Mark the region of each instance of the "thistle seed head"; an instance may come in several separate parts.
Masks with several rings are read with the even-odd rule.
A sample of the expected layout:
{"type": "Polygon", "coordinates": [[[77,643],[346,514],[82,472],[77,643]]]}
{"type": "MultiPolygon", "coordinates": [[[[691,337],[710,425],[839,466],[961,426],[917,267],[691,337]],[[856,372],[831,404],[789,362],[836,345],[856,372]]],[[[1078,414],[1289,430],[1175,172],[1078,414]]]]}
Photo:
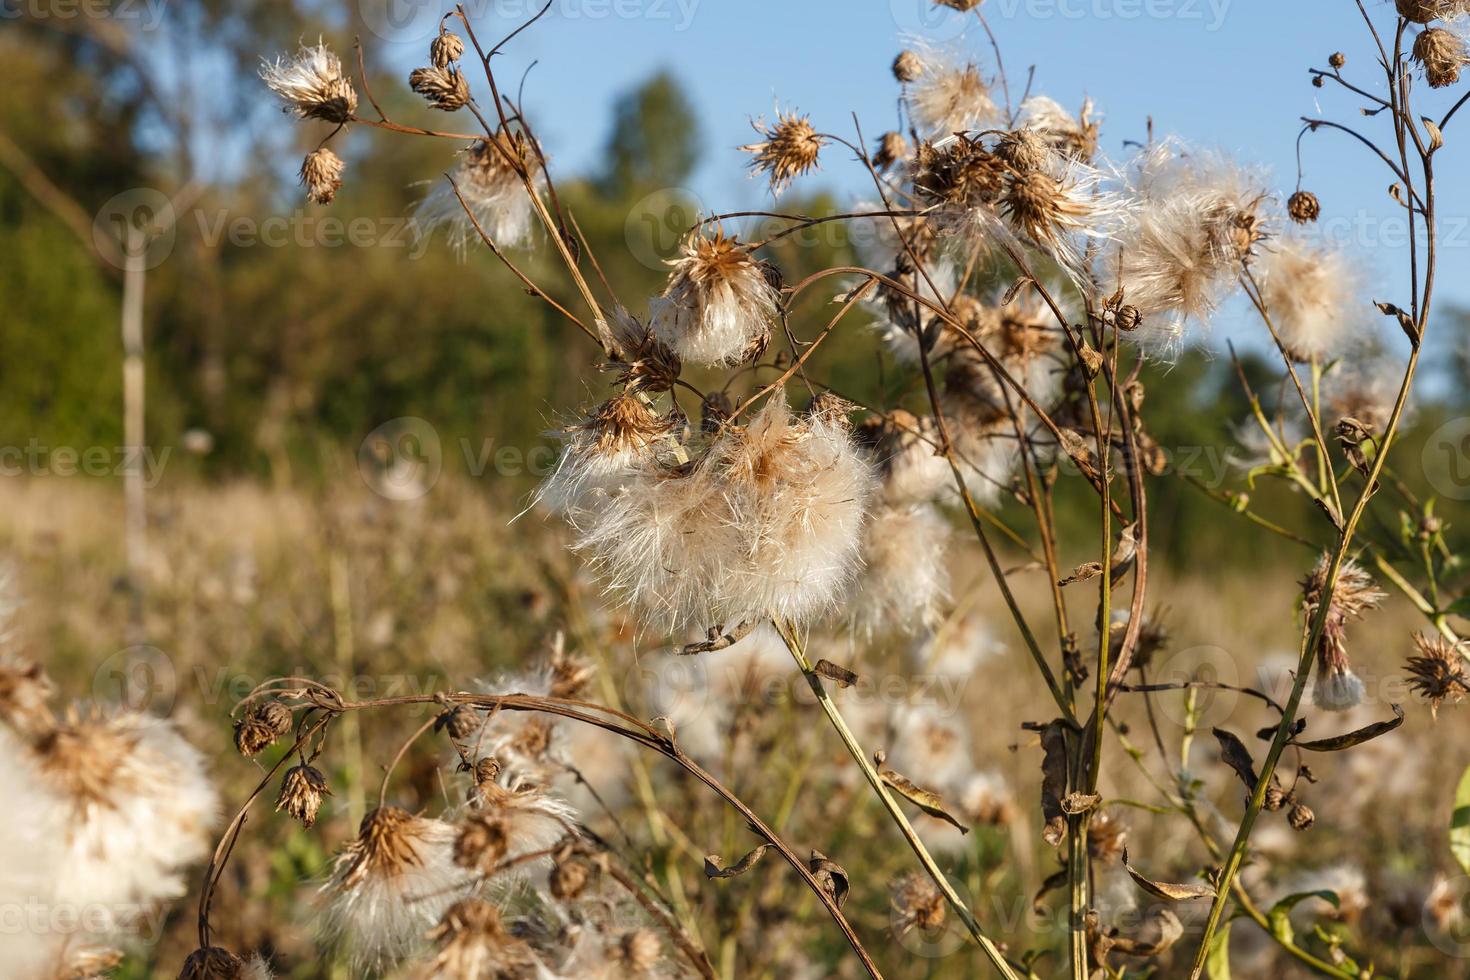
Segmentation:
{"type": "Polygon", "coordinates": [[[443,111],[455,111],[467,104],[470,98],[469,85],[462,72],[456,67],[426,67],[416,69],[410,73],[410,87],[416,93],[424,97],[431,107],[443,111]]]}

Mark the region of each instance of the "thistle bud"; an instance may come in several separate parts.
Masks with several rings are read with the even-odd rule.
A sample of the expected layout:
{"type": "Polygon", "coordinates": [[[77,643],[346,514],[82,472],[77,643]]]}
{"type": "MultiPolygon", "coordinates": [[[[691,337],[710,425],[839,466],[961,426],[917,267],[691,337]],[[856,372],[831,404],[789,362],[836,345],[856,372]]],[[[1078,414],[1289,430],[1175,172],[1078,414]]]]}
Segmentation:
{"type": "Polygon", "coordinates": [[[341,178],[345,167],[344,162],[330,148],[322,147],[306,155],[299,172],[300,182],[307,187],[307,199],[313,203],[325,205],[331,203],[343,182],[341,178]]]}
{"type": "Polygon", "coordinates": [[[455,111],[467,104],[470,98],[470,92],[467,80],[457,68],[428,67],[416,69],[410,73],[410,86],[412,90],[426,99],[431,107],[444,111],[455,111]]]}
{"type": "Polygon", "coordinates": [[[319,809],[325,796],[331,795],[325,775],[311,765],[298,765],[288,770],[283,779],[275,808],[277,812],[284,812],[294,819],[300,820],[306,829],[310,829],[316,821],[319,809]]]}
{"type": "Polygon", "coordinates": [[[1339,51],[1332,54],[1329,58],[1329,65],[1335,70],[1339,70],[1345,66],[1346,62],[1346,58],[1345,54],[1339,51]]]}
{"type": "Polygon", "coordinates": [[[1288,198],[1287,209],[1289,217],[1298,224],[1305,224],[1316,221],[1320,215],[1320,203],[1317,197],[1310,191],[1298,190],[1288,198]]]}
{"type": "Polygon", "coordinates": [[[1263,809],[1273,812],[1280,810],[1286,803],[1289,797],[1287,792],[1273,776],[1273,781],[1268,787],[1263,798],[1263,809]]]}
{"type": "Polygon", "coordinates": [[[464,50],[463,40],[455,33],[447,31],[443,31],[431,42],[430,53],[431,62],[434,67],[443,69],[448,68],[450,64],[457,61],[462,57],[464,50]]]}
{"type": "Polygon", "coordinates": [[[1126,332],[1135,330],[1141,325],[1143,317],[1141,312],[1136,306],[1125,304],[1117,309],[1114,315],[1114,324],[1116,329],[1126,332]]]}
{"type": "Polygon", "coordinates": [[[904,50],[898,54],[892,64],[892,72],[896,80],[906,84],[916,81],[924,73],[924,65],[921,57],[915,52],[911,50],[904,50]]]}
{"type": "Polygon", "coordinates": [[[442,713],[435,723],[436,729],[444,730],[453,741],[462,741],[472,736],[480,727],[480,713],[470,704],[461,704],[442,713]]]}
{"type": "Polygon", "coordinates": [[[234,734],[236,748],[242,756],[253,757],[274,743],[281,736],[289,732],[292,726],[292,716],[289,708],[277,701],[269,701],[255,707],[235,725],[234,734]]]}
{"type": "Polygon", "coordinates": [[[1297,803],[1288,811],[1288,822],[1292,829],[1301,832],[1310,829],[1315,821],[1315,815],[1311,808],[1301,803],[1297,803]]]}

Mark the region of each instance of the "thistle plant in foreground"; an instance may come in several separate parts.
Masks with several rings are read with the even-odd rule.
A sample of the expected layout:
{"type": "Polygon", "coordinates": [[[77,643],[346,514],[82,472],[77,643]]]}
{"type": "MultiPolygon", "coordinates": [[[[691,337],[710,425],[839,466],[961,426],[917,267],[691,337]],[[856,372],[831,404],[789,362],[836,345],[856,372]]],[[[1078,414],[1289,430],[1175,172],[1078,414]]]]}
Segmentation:
{"type": "MultiPolygon", "coordinates": [[[[253,756],[294,734],[284,808],[305,821],[320,787],[303,776],[333,724],[355,712],[431,703],[443,713],[407,739],[395,762],[431,727],[446,734],[469,785],[463,805],[429,817],[389,805],[390,763],[377,807],[345,848],[328,891],[333,924],[367,961],[465,977],[523,968],[576,971],[591,957],[633,976],[666,962],[708,976],[713,966],[661,895],[624,888],[649,921],[575,942],[543,924],[576,915],[591,881],[617,883],[617,863],[555,789],[577,767],[566,722],[660,755],[719,798],[762,842],[737,863],[706,856],[709,879],[747,875],[774,848],[872,976],[880,969],[843,905],[875,892],[903,936],[959,922],[990,970],[1004,977],[1030,976],[1058,945],[1073,980],[1117,972],[1122,956],[1154,966],[1193,955],[1199,976],[1231,902],[1281,957],[1336,978],[1362,973],[1344,939],[1297,935],[1259,907],[1262,882],[1240,877],[1260,811],[1279,812],[1298,835],[1322,832],[1310,765],[1279,773],[1283,755],[1345,750],[1390,735],[1404,714],[1332,738],[1308,737],[1299,714],[1310,682],[1313,706],[1341,717],[1366,699],[1348,656],[1347,631],[1398,587],[1435,628],[1407,669],[1433,709],[1460,699],[1463,649],[1437,596],[1448,565],[1429,508],[1394,488],[1422,513],[1422,592],[1363,521],[1371,500],[1395,481],[1387,466],[1425,339],[1436,268],[1434,161],[1461,100],[1435,121],[1410,109],[1408,72],[1420,69],[1435,88],[1456,84],[1455,7],[1399,3],[1386,99],[1346,79],[1342,54],[1312,76],[1369,102],[1395,128],[1394,197],[1427,239],[1411,236],[1415,277],[1399,303],[1356,297],[1347,259],[1298,236],[1323,210],[1311,193],[1275,194],[1261,171],[1174,138],[1140,138],[1113,160],[1091,104],[1074,115],[1040,94],[1013,103],[996,46],[994,74],[965,52],[917,45],[893,61],[902,119],[869,156],[866,134],[836,135],[806,117],[783,113],[746,149],[775,196],[845,148],[877,198],[819,218],[778,212],[781,229],[762,239],[729,231],[738,215],[708,215],[688,230],[659,295],[629,299],[590,286],[581,265],[602,267],[562,206],[530,119],[503,90],[465,12],[453,13],[469,44],[439,36],[410,82],[428,105],[485,132],[475,137],[361,118],[336,60],[319,47],[263,72],[296,116],[471,145],[419,215],[463,244],[479,238],[524,286],[591,338],[612,382],[560,433],[564,452],[537,498],[570,526],[570,542],[638,642],[672,640],[676,654],[769,676],[782,647],[851,762],[832,785],[868,792],[915,862],[889,889],[853,877],[825,847],[806,859],[705,765],[716,754],[744,762],[739,704],[703,703],[692,720],[671,711],[650,722],[590,698],[591,671],[569,691],[519,678],[492,691],[358,702],[295,677],[268,684],[241,705],[238,747],[253,756]],[[1150,617],[1150,484],[1168,470],[1148,413],[1152,376],[1232,300],[1255,311],[1288,397],[1272,420],[1241,369],[1261,472],[1311,500],[1318,524],[1294,531],[1253,510],[1249,497],[1218,495],[1259,526],[1313,548],[1298,595],[1262,598],[1300,643],[1286,698],[1246,689],[1271,715],[1264,759],[1224,725],[1213,729],[1222,765],[1191,773],[1192,719],[1175,765],[1153,714],[1156,698],[1179,698],[1193,720],[1198,692],[1230,684],[1148,680],[1166,637],[1150,617]],[[1040,836],[1057,863],[1036,900],[1064,894],[1065,941],[1027,950],[1023,938],[997,936],[951,879],[965,823],[1018,820],[1013,796],[972,757],[967,728],[906,701],[883,719],[843,699],[893,639],[907,636],[938,659],[961,616],[943,557],[961,550],[954,523],[966,524],[1041,684],[1022,740],[1042,772],[1040,836]],[[1167,884],[1131,864],[1107,769],[1124,748],[1192,841],[1167,884]],[[830,221],[871,224],[873,247],[852,264],[787,277],[772,258],[782,237],[830,221]],[[835,337],[884,350],[903,374],[885,404],[865,405],[826,379],[824,355],[835,337]],[[1167,903],[1211,899],[1202,937],[1165,906],[1138,923],[1121,923],[1098,882],[1121,865],[1122,887],[1167,903]],[[552,245],[581,304],[569,310],[506,254],[542,239],[552,245]],[[1093,517],[1080,565],[1056,520],[1056,487],[1072,473],[1093,517]],[[1343,356],[1389,343],[1370,324],[1382,318],[1408,355],[1401,374],[1362,357],[1351,371],[1343,356]],[[1022,571],[1042,580],[1044,627],[1013,588],[1022,571]],[[1141,704],[1156,745],[1138,749],[1119,703],[1141,704]],[[502,886],[535,875],[533,912],[514,906],[502,886]],[[495,102],[480,105],[465,80],[464,63],[483,73],[495,102]],[[806,328],[804,302],[815,297],[823,312],[806,328]]],[[[792,739],[769,738],[751,768],[779,759],[805,779],[792,739]]],[[[202,905],[200,947],[208,949],[215,862],[202,905]]],[[[659,795],[645,778],[639,803],[655,824],[659,795]]],[[[981,6],[951,4],[984,25],[981,6]]],[[[1306,132],[1344,128],[1309,118],[1306,132]]],[[[219,852],[227,858],[244,811],[219,852]]],[[[739,690],[711,680],[706,695],[739,690]]]]}

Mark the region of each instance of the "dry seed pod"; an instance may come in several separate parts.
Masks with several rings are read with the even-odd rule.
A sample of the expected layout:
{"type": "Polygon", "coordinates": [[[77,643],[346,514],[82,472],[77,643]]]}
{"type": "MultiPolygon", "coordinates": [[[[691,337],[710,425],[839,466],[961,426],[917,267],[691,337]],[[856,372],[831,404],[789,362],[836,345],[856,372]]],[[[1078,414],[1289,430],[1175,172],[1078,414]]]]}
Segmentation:
{"type": "Polygon", "coordinates": [[[433,66],[440,68],[446,68],[452,63],[457,61],[462,57],[464,50],[463,40],[454,32],[443,31],[431,42],[430,55],[433,66]]]}
{"type": "Polygon", "coordinates": [[[897,55],[892,64],[892,72],[896,80],[906,84],[917,80],[924,73],[924,66],[922,58],[915,52],[911,50],[904,50],[897,55]]]}
{"type": "Polygon", "coordinates": [[[275,809],[301,821],[306,828],[310,829],[316,821],[319,810],[325,796],[331,795],[325,775],[311,765],[299,765],[290,769],[283,778],[275,809]]]}
{"type": "Polygon", "coordinates": [[[1318,198],[1309,191],[1298,190],[1289,197],[1287,204],[1288,214],[1291,220],[1299,224],[1304,224],[1316,221],[1320,215],[1321,210],[1318,198]]]}
{"type": "Polygon", "coordinates": [[[458,68],[427,67],[416,69],[410,73],[410,86],[412,90],[425,98],[431,107],[443,111],[455,111],[467,104],[470,98],[468,82],[458,68]]]}

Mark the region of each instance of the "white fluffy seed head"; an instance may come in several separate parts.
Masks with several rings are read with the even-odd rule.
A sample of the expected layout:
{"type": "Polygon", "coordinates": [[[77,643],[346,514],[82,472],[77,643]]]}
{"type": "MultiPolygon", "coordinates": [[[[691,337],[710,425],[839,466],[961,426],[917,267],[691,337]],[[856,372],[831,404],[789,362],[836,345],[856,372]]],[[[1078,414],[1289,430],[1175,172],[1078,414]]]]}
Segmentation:
{"type": "Polygon", "coordinates": [[[715,437],[701,460],[674,470],[649,470],[636,482],[614,494],[580,526],[576,547],[587,555],[609,590],[640,606],[652,623],[669,632],[738,623],[774,616],[804,623],[832,611],[858,567],[860,534],[866,505],[875,488],[875,476],[840,421],[825,415],[794,418],[782,392],[776,392],[745,426],[728,426],[715,437]]]}
{"type": "Polygon", "coordinates": [[[671,428],[667,420],[657,415],[635,395],[622,394],[602,404],[592,415],[561,432],[564,447],[555,469],[544,481],[536,499],[553,512],[565,516],[575,524],[580,513],[590,506],[595,508],[597,500],[635,480],[640,470],[654,462],[660,446],[666,444],[671,428]]]}
{"type": "Polygon", "coordinates": [[[1000,115],[989,86],[974,62],[964,61],[948,53],[931,48],[918,53],[923,65],[922,73],[907,86],[905,102],[916,127],[922,136],[934,137],[986,128],[999,121],[1000,115]]]}
{"type": "Polygon", "coordinates": [[[864,532],[863,551],[864,568],[851,606],[855,629],[867,636],[891,631],[910,634],[936,626],[949,593],[949,579],[945,556],[950,535],[950,525],[931,503],[880,506],[873,511],[864,532]]]}
{"type": "Polygon", "coordinates": [[[1362,703],[1365,693],[1364,682],[1349,668],[1331,668],[1319,673],[1315,679],[1312,694],[1313,704],[1321,710],[1339,712],[1349,710],[1362,703]]]}
{"type": "Polygon", "coordinates": [[[1355,328],[1363,326],[1355,287],[1356,275],[1347,257],[1341,251],[1317,248],[1293,235],[1280,240],[1263,253],[1256,274],[1261,287],[1261,295],[1278,335],[1289,356],[1300,362],[1325,361],[1346,353],[1353,341],[1355,328]]]}
{"type": "Polygon", "coordinates": [[[1266,197],[1261,179],[1220,155],[1188,151],[1175,141],[1164,141],[1141,153],[1126,173],[1128,206],[1119,212],[1123,219],[1105,250],[1100,284],[1107,293],[1121,288],[1124,302],[1143,313],[1143,325],[1130,336],[1147,348],[1167,356],[1177,351],[1188,322],[1206,320],[1233,286],[1267,230],[1260,211],[1266,197]]]}
{"type": "Polygon", "coordinates": [[[708,366],[732,366],[759,357],[769,340],[772,322],[777,314],[778,294],[762,267],[738,241],[719,233],[694,235],[683,244],[681,257],[669,261],[674,271],[663,293],[651,302],[650,329],[653,335],[685,362],[708,366]]]}
{"type": "Polygon", "coordinates": [[[325,937],[346,947],[358,969],[384,970],[424,947],[425,937],[452,903],[473,893],[478,881],[472,872],[455,864],[453,856],[456,828],[447,822],[417,816],[390,805],[374,810],[364,818],[358,836],[338,854],[331,878],[323,888],[327,903],[320,922],[325,937]]]}
{"type": "Polygon", "coordinates": [[[513,163],[519,162],[538,184],[543,180],[539,159],[524,137],[516,134],[499,133],[492,141],[482,140],[465,148],[452,174],[453,185],[447,180],[438,182],[418,205],[414,215],[414,231],[427,238],[443,227],[450,245],[462,255],[472,246],[481,244],[481,230],[501,249],[523,249],[531,244],[536,221],[530,197],[513,163]]]}
{"type": "Polygon", "coordinates": [[[351,118],[357,107],[357,93],[344,74],[339,58],[320,42],[315,46],[302,46],[294,57],[262,63],[259,74],[268,87],[280,97],[286,110],[301,118],[313,118],[343,124],[351,118]]]}

